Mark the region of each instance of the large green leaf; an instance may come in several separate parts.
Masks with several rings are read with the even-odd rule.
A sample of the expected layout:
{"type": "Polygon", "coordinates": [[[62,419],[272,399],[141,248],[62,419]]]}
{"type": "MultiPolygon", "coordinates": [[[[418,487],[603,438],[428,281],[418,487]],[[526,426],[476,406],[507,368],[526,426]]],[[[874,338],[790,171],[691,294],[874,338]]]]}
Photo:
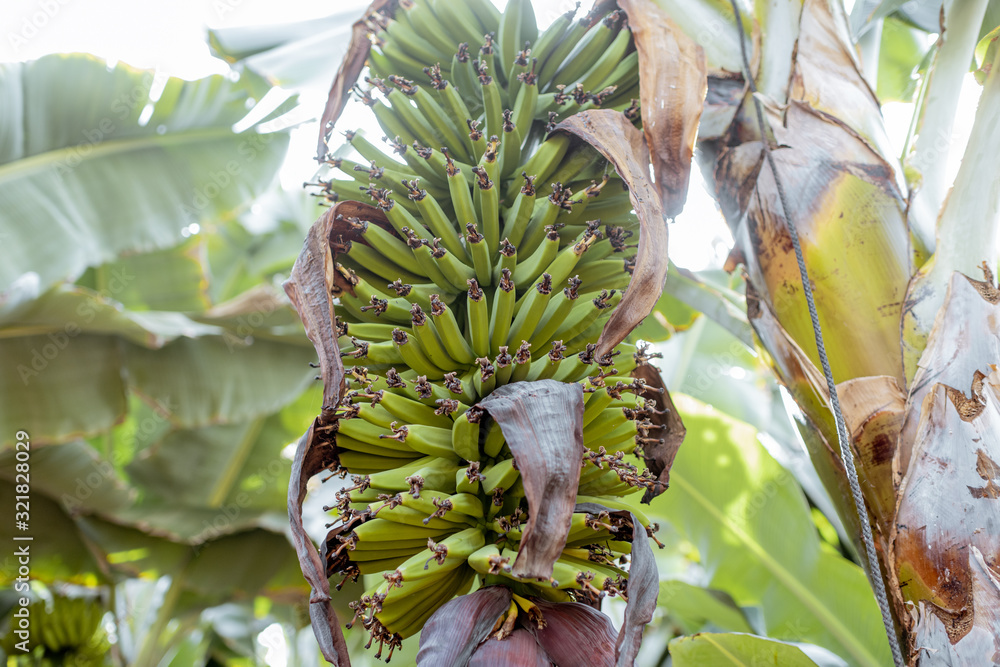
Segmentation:
{"type": "Polygon", "coordinates": [[[180,426],[198,426],[249,420],[277,411],[305,390],[316,373],[307,365],[316,358],[311,347],[283,344],[252,337],[250,345],[236,343],[228,339],[201,338],[197,339],[178,339],[158,351],[126,344],[129,375],[134,390],[157,403],[169,406],[171,421],[180,426]]]}
{"type": "MultiPolygon", "coordinates": [[[[4,521],[0,528],[0,538],[5,544],[14,545],[0,560],[0,586],[8,586],[18,575],[18,558],[13,554],[18,545],[13,538],[29,536],[33,539],[28,544],[31,552],[30,565],[31,578],[47,582],[60,581],[82,585],[95,585],[104,579],[96,561],[79,534],[73,521],[55,501],[41,494],[32,494],[29,503],[30,518],[28,531],[18,531],[12,520],[4,521]]],[[[10,508],[11,520],[15,511],[16,489],[13,480],[0,479],[0,500],[5,508],[10,508]]]]}
{"type": "Polygon", "coordinates": [[[121,373],[123,362],[120,341],[110,337],[81,334],[71,338],[65,331],[0,340],[0,393],[4,404],[0,416],[0,450],[13,444],[15,431],[22,429],[28,432],[35,443],[62,442],[77,437],[87,436],[109,428],[123,417],[126,409],[126,385],[121,373]]]}
{"type": "Polygon", "coordinates": [[[664,357],[657,363],[672,390],[691,396],[736,419],[747,423],[770,438],[765,441],[769,452],[792,473],[809,498],[834,525],[842,541],[850,546],[849,539],[836,513],[836,507],[810,461],[808,452],[800,442],[787,412],[778,386],[770,370],[754,352],[713,319],[705,317],[689,330],[657,347],[664,357]]]}
{"type": "MultiPolygon", "coordinates": [[[[43,335],[63,349],[63,339],[74,339],[81,333],[119,336],[139,345],[156,348],[180,336],[193,337],[210,334],[221,335],[224,329],[199,323],[178,312],[144,310],[149,306],[142,302],[140,311],[125,308],[107,286],[100,292],[90,288],[61,284],[36,299],[0,307],[0,339],[43,335]]],[[[155,277],[152,273],[138,272],[119,266],[112,270],[112,280],[123,286],[140,281],[152,281],[155,277]]],[[[175,298],[188,300],[191,296],[178,292],[175,298]]]]}
{"type": "MultiPolygon", "coordinates": [[[[5,362],[0,373],[0,392],[5,396],[5,408],[0,415],[0,442],[9,447],[18,428],[26,430],[37,443],[65,442],[76,437],[88,437],[110,428],[125,416],[127,391],[135,391],[166,412],[170,423],[188,427],[248,420],[277,411],[307,388],[314,374],[308,366],[316,354],[306,345],[281,343],[253,337],[254,329],[249,326],[241,335],[215,336],[196,339],[182,338],[156,350],[124,342],[115,337],[80,334],[72,336],[61,330],[42,335],[0,339],[0,354],[5,362]]],[[[268,314],[258,314],[265,323],[268,314]]]]}
{"type": "Polygon", "coordinates": [[[703,633],[697,635],[674,639],[669,645],[674,667],[755,667],[767,665],[779,665],[783,667],[815,667],[816,663],[809,659],[798,647],[768,639],[747,634],[717,634],[703,633]]]}
{"type": "Polygon", "coordinates": [[[677,623],[685,634],[692,634],[708,628],[741,632],[752,632],[752,628],[743,612],[735,603],[729,595],[721,591],[703,588],[678,580],[669,580],[660,582],[660,592],[657,603],[671,621],[677,623]]]}
{"type": "Polygon", "coordinates": [[[351,38],[352,24],[364,11],[365,2],[354,2],[354,8],[347,1],[336,6],[343,10],[330,16],[298,22],[273,25],[247,26],[210,30],[208,36],[210,46],[214,54],[233,64],[239,69],[249,69],[284,87],[301,87],[312,84],[329,85],[351,38]]]}
{"type": "Polygon", "coordinates": [[[232,129],[267,85],[250,73],[237,81],[219,75],[196,81],[169,78],[157,102],[150,102],[154,73],[119,65],[111,69],[95,57],[53,54],[31,62],[0,65],[0,114],[4,119],[0,142],[0,229],[5,233],[0,252],[0,295],[25,273],[34,272],[39,293],[63,277],[77,278],[87,267],[110,261],[124,251],[171,247],[182,240],[182,230],[193,223],[206,224],[232,215],[270,182],[287,146],[287,133],[261,134],[252,129],[237,135],[232,129]]]}
{"type": "Polygon", "coordinates": [[[689,432],[671,471],[671,489],[654,500],[650,511],[668,521],[696,547],[706,577],[703,585],[726,592],[741,606],[761,606],[766,635],[778,639],[807,642],[829,649],[853,665],[884,665],[892,661],[878,609],[862,570],[821,543],[804,498],[794,479],[771,458],[757,440],[753,429],[683,395],[675,400],[689,432]]]}
{"type": "Polygon", "coordinates": [[[280,457],[282,445],[292,441],[295,436],[281,426],[279,414],[269,418],[193,429],[179,429],[172,432],[142,454],[127,468],[132,480],[160,498],[184,505],[229,508],[228,512],[239,513],[251,508],[255,510],[280,508],[286,496],[291,461],[280,457]]]}
{"type": "Polygon", "coordinates": [[[925,35],[919,31],[894,18],[887,18],[883,23],[879,56],[877,86],[877,94],[882,103],[894,101],[910,102],[916,89],[915,71],[928,50],[925,35]]]}
{"type": "Polygon", "coordinates": [[[126,308],[135,311],[159,311],[198,312],[206,310],[211,306],[208,291],[210,276],[205,234],[198,234],[177,246],[163,250],[139,254],[126,255],[93,270],[94,288],[103,294],[109,294],[126,308]],[[118,287],[116,291],[112,292],[112,287],[118,287]]]}

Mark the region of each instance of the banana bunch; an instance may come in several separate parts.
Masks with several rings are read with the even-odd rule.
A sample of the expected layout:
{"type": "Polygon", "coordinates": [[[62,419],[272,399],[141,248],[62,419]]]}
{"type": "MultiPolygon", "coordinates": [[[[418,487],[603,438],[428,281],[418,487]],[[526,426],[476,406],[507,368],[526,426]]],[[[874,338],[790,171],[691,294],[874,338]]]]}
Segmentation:
{"type": "Polygon", "coordinates": [[[629,109],[634,115],[639,94],[638,58],[622,12],[597,10],[576,20],[577,7],[558,18],[540,34],[530,0],[510,0],[502,15],[489,0],[469,0],[460,4],[443,0],[403,1],[392,19],[376,12],[366,18],[373,47],[368,60],[372,75],[384,79],[392,75],[419,81],[426,80],[429,67],[440,108],[447,111],[459,123],[471,117],[466,111],[490,115],[495,109],[492,97],[504,108],[512,110],[522,138],[526,140],[532,128],[524,121],[554,113],[559,119],[588,108],[629,109]],[[494,80],[495,86],[486,97],[480,95],[479,88],[484,72],[494,80]],[[442,78],[451,83],[445,87],[442,78]]]}
{"type": "Polygon", "coordinates": [[[356,132],[347,133],[347,143],[364,161],[329,156],[327,167],[347,178],[318,179],[323,198],[372,201],[379,215],[341,220],[330,240],[336,278],[338,342],[348,381],[333,426],[341,474],[351,478],[326,510],[338,516],[322,548],[328,574],[351,579],[372,574],[365,594],[353,604],[355,619],[389,655],[445,602],[479,584],[504,582],[519,594],[557,601],[591,600],[624,592],[632,527],[605,515],[578,514],[551,581],[521,580],[510,573],[528,511],[522,480],[500,428],[476,405],[497,387],[513,382],[547,379],[584,384],[584,445],[578,501],[618,508],[622,497],[658,484],[641,463],[642,446],[658,440],[651,418],[658,407],[632,369],[647,362],[646,350],[623,344],[605,357],[595,357],[595,343],[631,277],[638,224],[623,182],[598,152],[561,134],[544,137],[558,117],[597,104],[636,108],[617,91],[637,97],[638,74],[629,31],[617,11],[575,22],[569,13],[539,36],[528,0],[511,0],[502,16],[485,0],[463,3],[404,3],[394,19],[372,14],[373,43],[366,86],[356,92],[375,115],[397,160],[356,132]],[[479,58],[470,62],[467,43],[482,39],[479,58]]]}
{"type": "MultiPolygon", "coordinates": [[[[44,600],[35,601],[28,607],[30,620],[28,646],[34,654],[40,646],[46,656],[62,656],[68,664],[91,665],[101,664],[109,645],[101,622],[105,614],[105,609],[99,600],[83,598],[70,598],[56,595],[48,605],[44,600]]],[[[11,632],[1,646],[7,654],[12,656],[21,653],[12,646],[17,640],[11,632]]]]}

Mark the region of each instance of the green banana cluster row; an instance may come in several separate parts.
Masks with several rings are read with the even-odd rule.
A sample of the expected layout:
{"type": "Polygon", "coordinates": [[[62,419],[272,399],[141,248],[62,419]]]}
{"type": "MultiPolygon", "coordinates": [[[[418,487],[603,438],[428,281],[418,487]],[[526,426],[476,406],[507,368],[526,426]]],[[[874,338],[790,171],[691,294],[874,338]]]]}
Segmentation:
{"type": "Polygon", "coordinates": [[[578,500],[615,509],[626,495],[658,484],[638,457],[643,446],[658,439],[651,417],[657,406],[631,371],[646,360],[644,351],[625,344],[603,358],[595,358],[595,343],[631,278],[638,224],[623,182],[600,154],[562,134],[544,136],[557,116],[617,97],[606,83],[616,76],[636,98],[638,75],[629,33],[618,11],[576,22],[567,14],[539,36],[528,1],[511,0],[502,16],[484,0],[466,3],[403,4],[394,19],[369,16],[376,37],[366,87],[356,89],[383,129],[394,158],[359,133],[347,133],[347,143],[362,159],[330,156],[328,166],[340,176],[319,181],[324,198],[371,201],[382,213],[378,220],[341,219],[331,243],[337,276],[337,335],[349,386],[336,410],[335,438],[341,473],[352,478],[327,510],[337,515],[322,551],[330,577],[372,575],[375,582],[355,604],[355,618],[379,645],[379,656],[418,631],[440,605],[483,584],[504,583],[521,596],[557,600],[590,600],[624,590],[630,546],[619,518],[577,514],[563,555],[549,581],[521,580],[511,572],[528,509],[521,478],[499,426],[476,405],[497,387],[512,382],[551,379],[584,384],[584,444],[578,500]],[[469,60],[467,45],[477,35],[482,45],[477,59],[469,60]],[[594,98],[568,91],[604,91],[594,98]]]}
{"type": "MultiPolygon", "coordinates": [[[[61,656],[70,664],[102,664],[103,657],[109,646],[106,635],[101,623],[106,611],[99,600],[83,598],[70,598],[57,595],[49,603],[39,600],[30,604],[28,608],[29,628],[28,647],[33,654],[41,646],[46,656],[61,656]]],[[[8,655],[13,656],[21,654],[12,644],[19,641],[11,631],[3,642],[2,647],[8,655]]]]}
{"type": "MultiPolygon", "coordinates": [[[[351,484],[337,491],[337,503],[324,509],[338,514],[323,551],[330,576],[382,575],[354,605],[357,622],[391,652],[402,640],[416,633],[439,606],[477,584],[505,583],[522,595],[555,601],[592,600],[624,590],[628,573],[614,562],[632,549],[611,518],[576,513],[563,554],[548,581],[522,580],[511,573],[528,510],[521,478],[500,428],[473,401],[462,401],[460,384],[449,390],[408,369],[401,372],[392,367],[382,376],[357,366],[350,369],[348,389],[340,405],[336,442],[343,471],[352,473],[351,484]]],[[[613,509],[626,509],[622,497],[657,484],[654,477],[638,468],[634,453],[657,436],[650,419],[656,404],[641,396],[646,386],[615,366],[627,369],[643,357],[639,351],[615,365],[595,363],[592,345],[573,360],[584,367],[584,446],[577,503],[595,503],[613,509]]]]}
{"type": "Polygon", "coordinates": [[[489,121],[496,104],[515,110],[515,121],[524,140],[533,130],[526,121],[529,117],[549,120],[549,112],[560,118],[593,107],[635,111],[639,95],[638,58],[622,11],[596,11],[576,19],[577,8],[557,18],[546,30],[539,32],[530,0],[510,0],[502,15],[489,0],[456,3],[443,0],[425,0],[421,2],[402,2],[392,19],[376,12],[366,17],[373,45],[368,62],[373,75],[384,79],[393,74],[426,84],[431,77],[434,92],[424,93],[439,100],[442,109],[454,114],[458,121],[477,116],[461,115],[467,110],[485,116],[488,131],[494,133],[489,121]],[[492,81],[493,90],[483,97],[479,93],[484,71],[492,81]],[[442,86],[441,77],[451,83],[442,86]]]}

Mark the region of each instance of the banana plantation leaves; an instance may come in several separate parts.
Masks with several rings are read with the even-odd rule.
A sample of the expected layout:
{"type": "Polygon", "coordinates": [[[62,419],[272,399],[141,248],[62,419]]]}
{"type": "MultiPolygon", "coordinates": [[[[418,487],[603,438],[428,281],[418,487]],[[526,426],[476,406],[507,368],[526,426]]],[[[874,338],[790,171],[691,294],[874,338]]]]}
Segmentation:
{"type": "MultiPolygon", "coordinates": [[[[32,494],[30,501],[30,534],[33,538],[31,548],[31,577],[45,582],[60,581],[82,585],[93,585],[103,578],[102,572],[86,544],[81,538],[73,521],[55,501],[42,494],[32,494]]],[[[18,563],[12,551],[0,561],[0,581],[11,582],[17,577],[18,563]]],[[[4,474],[4,479],[0,480],[0,502],[6,503],[6,507],[15,508],[17,494],[13,477],[8,480],[4,474]]],[[[19,536],[13,521],[5,521],[0,528],[0,538],[9,544],[13,544],[13,538],[19,536]]]]}
{"type": "Polygon", "coordinates": [[[245,594],[258,592],[272,597],[283,598],[298,602],[302,600],[305,586],[295,557],[284,534],[258,529],[228,535],[207,543],[197,550],[196,555],[184,573],[185,587],[199,597],[203,597],[202,606],[208,606],[228,597],[235,591],[245,594]]]}
{"type": "MultiPolygon", "coordinates": [[[[87,291],[63,286],[29,306],[18,320],[0,329],[0,350],[5,361],[0,377],[7,408],[0,415],[0,425],[6,429],[2,441],[8,444],[17,428],[27,430],[38,443],[64,442],[76,437],[88,437],[117,423],[126,412],[126,397],[131,390],[166,409],[170,422],[188,427],[248,419],[277,411],[306,388],[314,374],[307,366],[315,354],[296,335],[295,344],[236,336],[219,327],[198,323],[178,313],[123,311],[112,302],[87,291]],[[159,349],[149,349],[179,335],[214,335],[178,339],[159,349]],[[139,345],[123,341],[117,335],[137,341],[139,345]],[[6,331],[19,336],[5,339],[6,331]],[[45,334],[23,335],[36,330],[45,334]]],[[[242,317],[261,316],[263,332],[267,313],[252,312],[242,317]]]]}
{"type": "Polygon", "coordinates": [[[98,292],[110,293],[110,281],[118,280],[115,284],[114,299],[128,309],[183,312],[200,312],[209,309],[212,304],[208,289],[211,278],[205,238],[206,234],[198,234],[179,245],[168,249],[139,254],[126,255],[93,270],[93,288],[98,292]]]}
{"type": "Polygon", "coordinates": [[[643,136],[622,113],[606,110],[592,110],[578,113],[559,124],[556,128],[578,137],[595,148],[612,163],[629,189],[629,197],[640,220],[640,236],[633,275],[626,294],[605,325],[597,344],[596,354],[598,358],[608,353],[619,343],[651,312],[661,295],[668,268],[667,243],[667,228],[659,195],[648,178],[650,155],[643,136]]]}
{"type": "MultiPolygon", "coordinates": [[[[31,450],[32,492],[46,495],[51,499],[60,501],[65,508],[72,512],[86,511],[113,514],[133,504],[137,495],[116,472],[113,465],[85,442],[78,440],[62,445],[38,446],[33,442],[31,450]]],[[[0,475],[9,481],[14,481],[16,460],[13,448],[0,455],[0,475]]]]}
{"type": "MultiPolygon", "coordinates": [[[[286,596],[290,593],[288,571],[298,567],[284,535],[259,528],[221,537],[194,548],[151,536],[142,531],[89,517],[78,519],[79,531],[102,560],[102,566],[120,575],[143,576],[171,575],[184,592],[184,606],[199,609],[217,604],[233,597],[251,597],[257,594],[286,596]]],[[[295,592],[301,596],[304,587],[300,585],[295,592]]]]}
{"type": "Polygon", "coordinates": [[[878,99],[884,103],[893,101],[910,102],[916,90],[917,82],[915,72],[928,51],[921,33],[895,18],[887,18],[883,24],[879,55],[877,90],[878,99]]]}
{"type": "Polygon", "coordinates": [[[8,64],[0,68],[0,98],[8,131],[0,145],[0,218],[6,231],[0,263],[0,294],[6,293],[21,275],[32,271],[40,293],[64,277],[77,278],[87,267],[108,262],[124,251],[166,248],[182,241],[181,231],[193,223],[206,224],[231,215],[269,183],[287,145],[287,133],[261,134],[252,129],[238,135],[231,128],[254,102],[250,91],[262,87],[252,74],[234,82],[220,75],[192,82],[169,78],[157,102],[149,100],[154,74],[119,65],[111,69],[93,57],[53,55],[32,62],[8,64]],[[79,100],[92,100],[84,107],[79,100]]]}
{"type": "Polygon", "coordinates": [[[692,636],[680,637],[671,641],[669,645],[672,663],[676,667],[755,667],[759,665],[780,665],[784,667],[816,667],[815,663],[798,647],[763,637],[740,633],[724,634],[701,633],[692,636]]]}
{"type": "Polygon", "coordinates": [[[650,342],[661,342],[667,340],[677,333],[687,331],[697,320],[700,313],[670,293],[670,284],[673,280],[672,276],[668,281],[663,293],[646,319],[633,330],[626,340],[632,342],[640,340],[650,342]]]}
{"type": "MultiPolygon", "coordinates": [[[[0,310],[0,340],[24,336],[41,336],[60,347],[60,342],[72,349],[79,334],[98,334],[119,336],[141,346],[157,348],[180,336],[222,335],[223,329],[197,322],[180,312],[152,310],[143,301],[138,311],[123,307],[121,302],[107,290],[103,293],[90,288],[61,284],[35,300],[0,310]]],[[[123,285],[138,279],[140,274],[129,270],[111,272],[112,280],[120,280],[123,285]]],[[[22,373],[35,378],[28,370],[39,370],[30,364],[22,373]]],[[[133,306],[141,304],[133,300],[133,306]]]]}
{"type": "Polygon", "coordinates": [[[972,605],[975,611],[975,617],[972,626],[965,635],[954,644],[950,644],[949,626],[933,610],[932,606],[922,602],[918,606],[918,621],[914,630],[914,650],[911,654],[918,666],[928,666],[936,664],[963,665],[995,664],[1000,658],[995,639],[1000,633],[1000,584],[993,572],[987,565],[981,552],[973,545],[968,553],[968,568],[971,578],[972,605]]]}
{"type": "Polygon", "coordinates": [[[582,385],[551,380],[541,380],[533,382],[517,382],[500,386],[478,404],[493,417],[500,427],[520,472],[528,504],[528,516],[512,571],[515,576],[545,579],[552,577],[553,564],[560,556],[568,535],[579,482],[580,460],[584,453],[582,426],[584,409],[582,385]]]}
{"type": "Polygon", "coordinates": [[[892,662],[880,615],[862,570],[820,543],[806,503],[795,480],[772,459],[757,441],[754,430],[688,398],[674,397],[688,428],[686,446],[680,449],[672,471],[672,488],[653,502],[649,513],[669,521],[697,550],[706,577],[701,584],[728,592],[740,606],[760,605],[767,636],[777,639],[812,643],[832,651],[852,665],[884,665],[892,662]]]}
{"type": "Polygon", "coordinates": [[[29,433],[35,443],[62,442],[108,429],[125,415],[127,388],[122,372],[124,357],[120,342],[111,337],[82,334],[72,337],[63,330],[44,335],[0,339],[0,358],[4,359],[0,372],[0,392],[4,397],[4,405],[0,415],[0,448],[12,447],[15,432],[22,429],[29,433]]]}
{"type": "Polygon", "coordinates": [[[708,626],[727,631],[751,633],[752,627],[743,612],[728,594],[722,591],[699,587],[680,580],[668,580],[660,583],[660,592],[658,598],[658,604],[670,621],[679,624],[683,634],[693,634],[708,626]]]}
{"type": "Polygon", "coordinates": [[[691,164],[700,116],[707,89],[705,51],[681,30],[652,0],[622,0],[621,5],[628,17],[639,58],[641,107],[643,130],[652,159],[654,175],[666,217],[673,218],[680,214],[686,200],[691,164]]]}
{"type": "MultiPolygon", "coordinates": [[[[714,321],[749,348],[753,347],[752,332],[746,317],[746,301],[742,293],[703,280],[698,274],[675,266],[671,262],[664,290],[664,295],[657,304],[651,316],[661,328],[681,330],[687,329],[693,322],[698,312],[714,321]]],[[[644,335],[647,330],[653,331],[653,325],[647,325],[649,318],[632,333],[643,340],[658,340],[644,335]]]]}
{"type": "Polygon", "coordinates": [[[180,426],[198,426],[252,419],[278,410],[307,388],[315,374],[308,365],[316,355],[306,346],[294,346],[256,339],[249,346],[237,347],[231,341],[217,338],[178,339],[159,351],[126,345],[127,361],[132,388],[141,395],[157,403],[169,406],[171,421],[180,426]]]}
{"type": "MultiPolygon", "coordinates": [[[[65,444],[40,447],[32,451],[32,491],[60,502],[66,511],[76,514],[96,515],[180,542],[197,543],[222,535],[262,525],[279,529],[284,525],[278,510],[281,504],[263,505],[273,494],[270,484],[281,484],[283,478],[280,469],[274,473],[275,482],[260,484],[267,474],[267,469],[238,470],[244,477],[229,469],[204,471],[200,478],[209,480],[218,497],[227,491],[224,502],[196,504],[192,501],[182,505],[176,498],[186,499],[182,491],[174,491],[174,497],[157,497],[157,490],[131,485],[108,458],[103,457],[82,440],[65,444]],[[238,488],[229,490],[227,483],[238,488]]],[[[11,481],[15,479],[13,450],[8,450],[0,459],[0,477],[11,481]]],[[[240,443],[232,441],[224,443],[232,450],[240,443]]]]}
{"type": "MultiPolygon", "coordinates": [[[[300,87],[330,80],[336,69],[337,58],[342,54],[335,47],[346,47],[351,31],[349,25],[364,3],[355,1],[354,6],[327,17],[277,25],[231,27],[208,31],[208,42],[214,54],[241,69],[249,69],[283,88],[300,87]]],[[[345,3],[337,8],[350,7],[350,3],[345,3]]]]}
{"type": "Polygon", "coordinates": [[[291,462],[280,456],[282,441],[287,443],[289,432],[281,423],[280,414],[231,424],[209,426],[198,429],[179,429],[172,431],[155,444],[139,454],[126,470],[132,480],[159,498],[177,504],[198,507],[236,507],[229,513],[241,513],[280,508],[285,498],[291,462]]]}

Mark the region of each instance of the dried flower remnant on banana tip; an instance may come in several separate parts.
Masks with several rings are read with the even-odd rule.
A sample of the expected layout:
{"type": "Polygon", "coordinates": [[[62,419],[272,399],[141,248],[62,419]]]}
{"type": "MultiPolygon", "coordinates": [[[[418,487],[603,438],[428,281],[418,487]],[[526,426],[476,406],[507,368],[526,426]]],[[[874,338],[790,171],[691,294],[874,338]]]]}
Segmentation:
{"type": "MultiPolygon", "coordinates": [[[[666,237],[657,197],[640,166],[650,160],[637,121],[638,59],[622,12],[601,10],[578,21],[568,14],[539,35],[528,3],[512,1],[501,16],[488,2],[407,4],[392,17],[373,10],[365,23],[372,30],[366,85],[355,89],[386,133],[384,146],[349,131],[347,141],[364,161],[328,157],[315,185],[330,209],[314,227],[288,287],[318,352],[327,393],[323,411],[300,445],[290,510],[304,572],[348,580],[363,574],[382,575],[353,605],[349,626],[362,625],[385,659],[450,601],[480,586],[507,590],[515,602],[486,629],[520,635],[547,610],[597,602],[606,595],[625,595],[651,527],[646,517],[632,513],[625,497],[643,490],[648,498],[663,490],[683,426],[662,418],[670,398],[649,387],[659,383],[645,351],[621,342],[644,314],[648,287],[658,295],[666,269],[666,237]],[[301,532],[301,499],[309,475],[325,468],[345,480],[325,510],[336,516],[318,554],[301,532]],[[549,476],[521,474],[549,467],[568,453],[579,462],[557,472],[566,497],[544,490],[549,476]],[[563,424],[540,449],[523,420],[563,424]],[[572,412],[543,401],[524,401],[545,393],[574,395],[572,412]],[[569,520],[568,534],[547,535],[560,516],[569,520]],[[587,57],[566,58],[583,41],[587,57]],[[548,405],[546,417],[525,416],[548,405]],[[581,503],[598,511],[573,512],[581,503]]],[[[312,616],[326,656],[336,655],[341,635],[331,611],[312,616]]],[[[625,646],[635,645],[649,605],[631,594],[625,646]]],[[[324,603],[330,587],[317,582],[313,600],[324,603]]]]}

